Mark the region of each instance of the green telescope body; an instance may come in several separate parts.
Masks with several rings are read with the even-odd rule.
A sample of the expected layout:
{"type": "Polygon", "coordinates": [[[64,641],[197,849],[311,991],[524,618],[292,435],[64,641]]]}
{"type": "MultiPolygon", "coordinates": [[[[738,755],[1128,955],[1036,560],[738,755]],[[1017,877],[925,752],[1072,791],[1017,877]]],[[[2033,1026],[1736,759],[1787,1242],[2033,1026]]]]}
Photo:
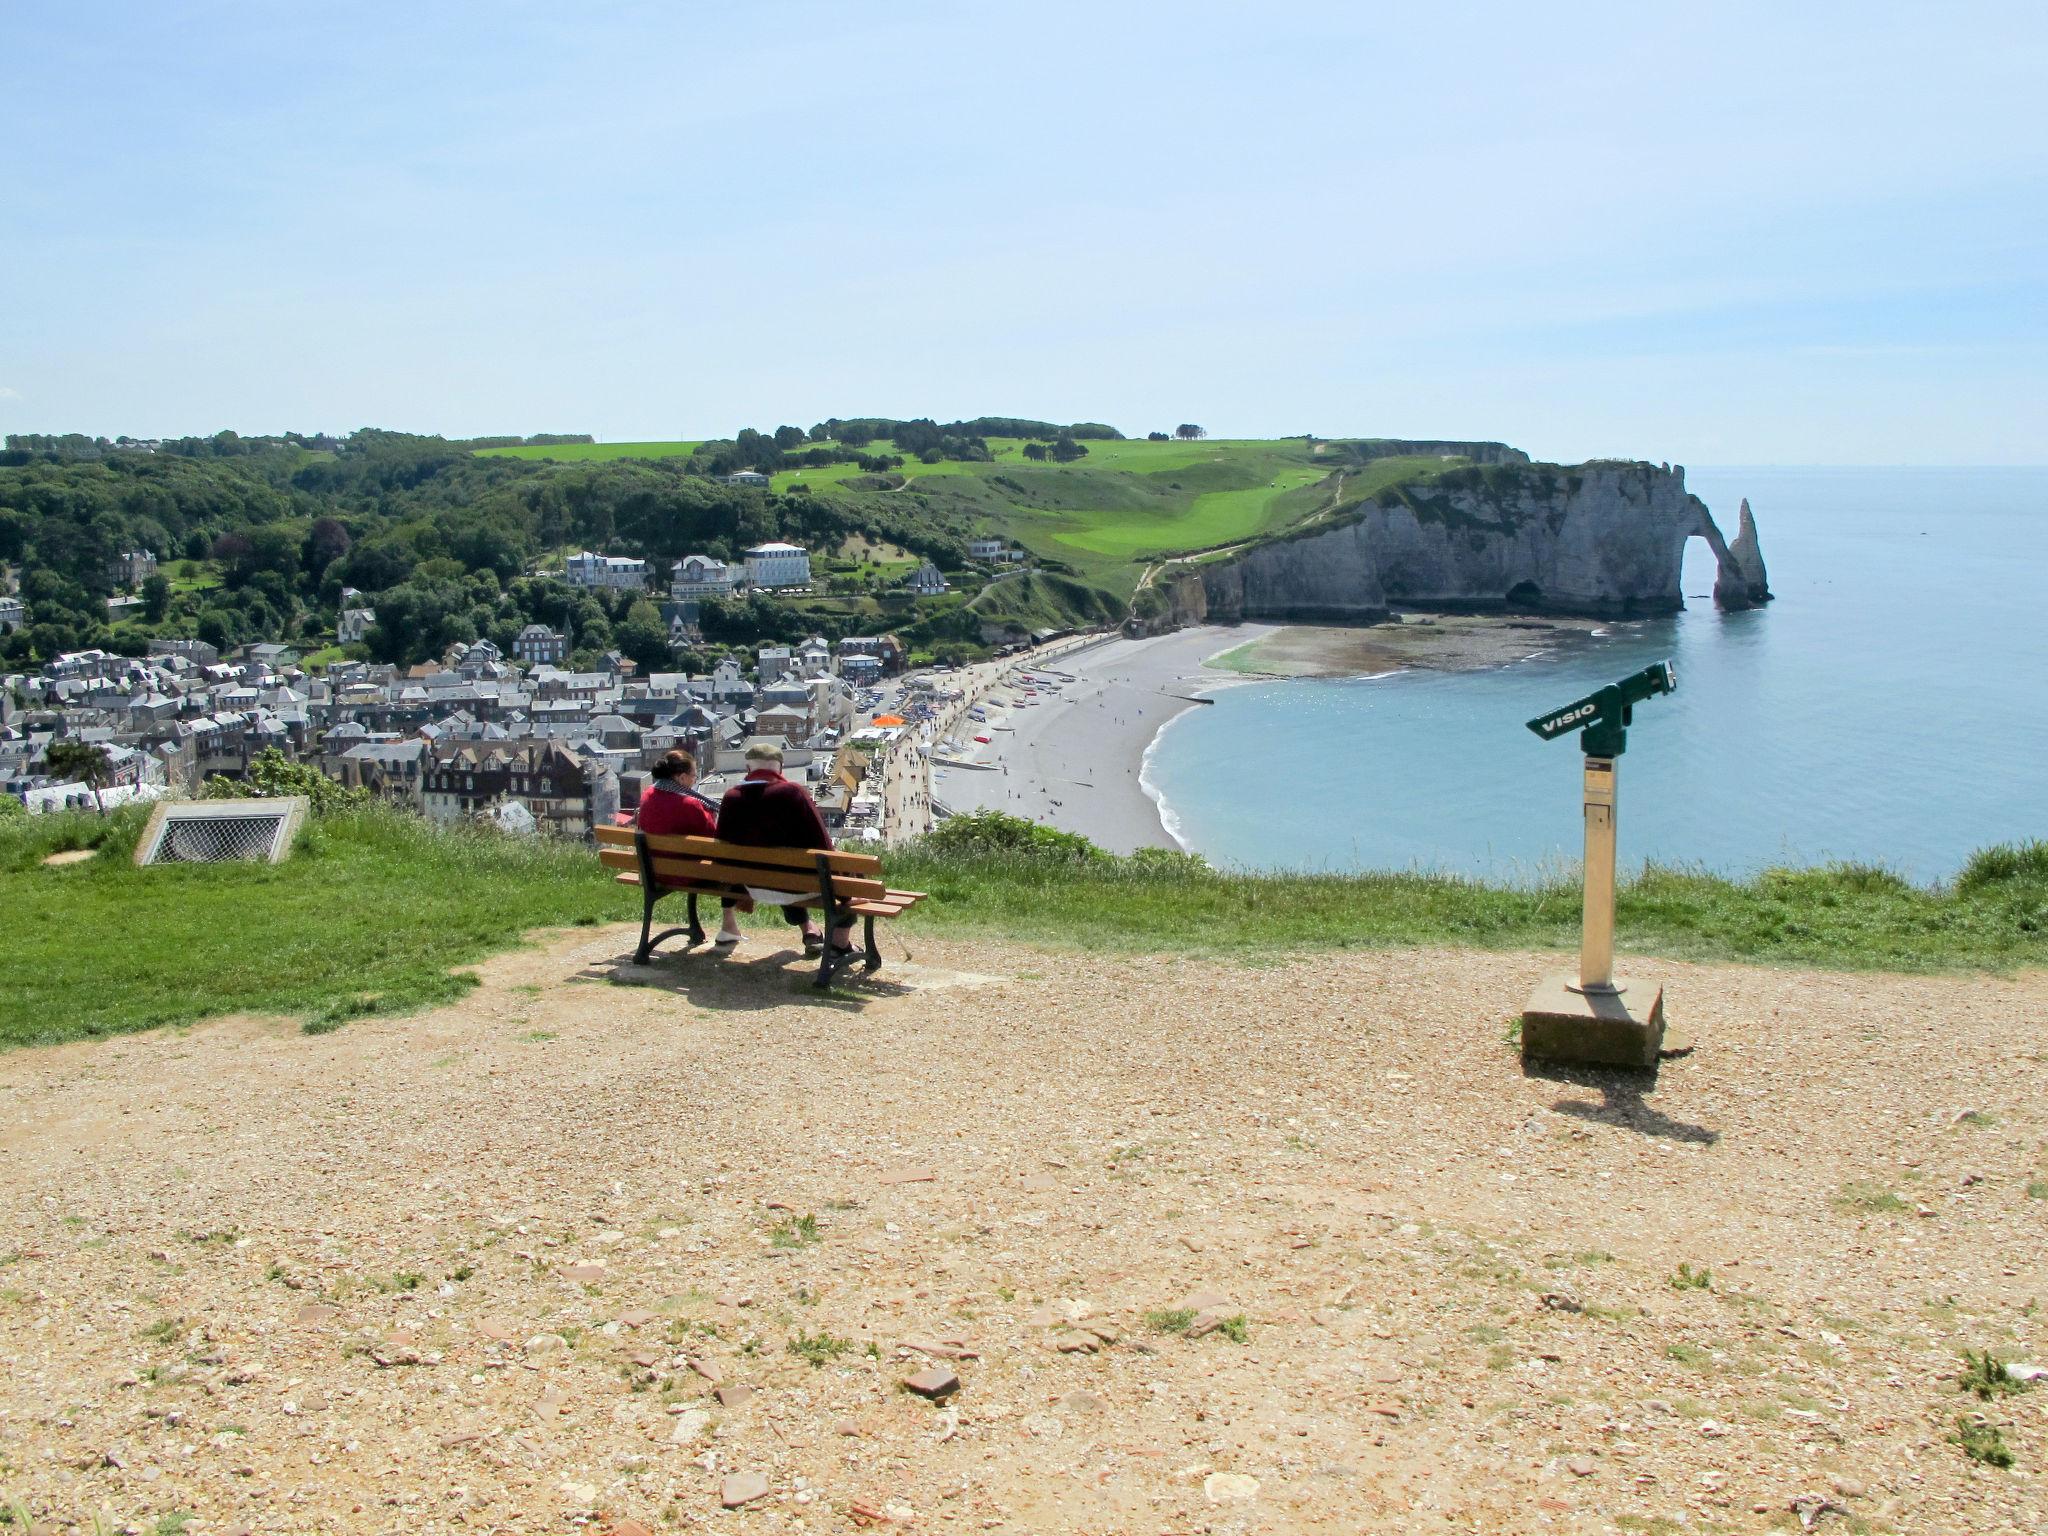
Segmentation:
{"type": "Polygon", "coordinates": [[[1587,756],[1616,757],[1625,751],[1625,728],[1632,723],[1632,705],[1658,695],[1675,692],[1676,674],[1668,659],[1650,666],[1573,703],[1528,721],[1526,726],[1546,742],[1576,730],[1582,732],[1581,749],[1587,756]]]}

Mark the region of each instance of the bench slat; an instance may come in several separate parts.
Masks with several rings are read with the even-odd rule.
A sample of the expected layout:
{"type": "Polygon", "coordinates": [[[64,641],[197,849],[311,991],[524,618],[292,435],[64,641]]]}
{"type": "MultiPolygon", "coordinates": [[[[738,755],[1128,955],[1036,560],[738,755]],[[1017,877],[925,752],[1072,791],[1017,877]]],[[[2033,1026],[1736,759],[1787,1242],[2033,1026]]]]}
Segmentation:
{"type": "MultiPolygon", "coordinates": [[[[706,860],[657,856],[652,861],[656,877],[662,884],[741,885],[802,895],[817,892],[819,884],[815,871],[751,867],[706,860]]],[[[880,899],[886,895],[887,888],[881,881],[833,876],[834,893],[842,899],[880,899]]],[[[608,847],[600,850],[600,860],[605,866],[638,873],[637,855],[608,847]]]]}
{"type": "MultiPolygon", "coordinates": [[[[848,852],[751,846],[696,836],[650,834],[647,839],[651,852],[815,871],[818,854],[823,853],[835,876],[842,874],[871,877],[881,873],[879,857],[848,852]]],[[[631,827],[599,827],[594,832],[600,847],[620,848],[630,853],[635,847],[636,830],[631,827]]]]}
{"type": "MultiPolygon", "coordinates": [[[[908,906],[889,903],[885,900],[863,898],[847,902],[847,909],[858,915],[882,917],[894,917],[908,910],[908,906]]],[[[805,896],[792,893],[792,899],[779,904],[792,906],[813,907],[822,906],[822,900],[816,895],[805,896]]],[[[638,874],[633,872],[623,872],[614,876],[616,883],[637,887],[641,884],[638,874]]],[[[697,890],[698,895],[709,897],[725,894],[717,889],[697,890]]],[[[687,888],[670,887],[680,893],[687,893],[687,888]]]]}

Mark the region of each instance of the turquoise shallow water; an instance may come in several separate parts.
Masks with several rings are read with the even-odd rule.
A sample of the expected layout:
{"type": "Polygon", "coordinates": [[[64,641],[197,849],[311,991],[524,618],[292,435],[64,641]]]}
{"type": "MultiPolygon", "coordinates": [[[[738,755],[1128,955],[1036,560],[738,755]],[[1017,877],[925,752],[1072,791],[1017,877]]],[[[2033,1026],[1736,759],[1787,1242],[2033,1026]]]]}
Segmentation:
{"type": "Polygon", "coordinates": [[[1732,538],[1740,497],[1750,497],[1777,601],[1755,613],[1719,615],[1708,600],[1714,565],[1700,540],[1689,543],[1683,616],[1625,626],[1570,650],[1488,672],[1230,686],[1168,727],[1153,749],[1148,774],[1177,837],[1221,865],[1302,869],[1427,868],[1511,876],[1578,858],[1580,757],[1574,736],[1546,745],[1522,727],[1524,720],[1667,655],[1676,662],[1679,692],[1639,707],[1621,768],[1620,855],[1629,868],[1651,859],[1732,873],[1841,859],[1881,863],[1921,882],[1950,877],[1976,847],[2048,834],[2048,469],[1689,469],[1688,480],[1732,538]]]}

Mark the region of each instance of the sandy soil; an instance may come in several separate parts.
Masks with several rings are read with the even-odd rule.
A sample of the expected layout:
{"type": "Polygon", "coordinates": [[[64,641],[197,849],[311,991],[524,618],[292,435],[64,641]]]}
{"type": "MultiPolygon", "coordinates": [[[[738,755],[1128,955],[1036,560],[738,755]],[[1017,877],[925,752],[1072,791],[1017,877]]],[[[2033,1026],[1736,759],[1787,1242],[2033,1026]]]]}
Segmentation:
{"type": "Polygon", "coordinates": [[[1604,621],[1562,617],[1432,614],[1408,615],[1392,623],[1362,628],[1289,626],[1232,653],[1223,664],[1241,672],[1280,677],[1360,676],[1405,669],[1458,671],[1496,668],[1572,643],[1594,631],[1617,626],[1604,621]]]}
{"type": "Polygon", "coordinates": [[[1605,1074],[1525,1075],[1502,1029],[1551,957],[1390,951],[1238,966],[909,938],[916,955],[853,992],[821,998],[761,939],[730,963],[697,955],[634,970],[626,930],[560,934],[482,967],[483,985],[453,1008],[309,1039],[282,1022],[248,1021],[0,1057],[0,1488],[64,1530],[102,1509],[133,1530],[188,1510],[193,1532],[559,1532],[573,1527],[1062,1532],[1737,1531],[1783,1529],[2013,1532],[2048,1529],[2048,1388],[1980,1404],[1955,1384],[1964,1346],[2037,1361],[2048,1351],[2048,1200],[2027,1193],[2048,1171],[2048,979],[1856,977],[1637,962],[1698,1042],[1648,1085],[1605,1074]],[[1959,1414],[1983,1411],[2019,1463],[1994,1471],[1948,1442],[1959,1414]],[[930,1367],[958,1373],[958,1393],[933,1404],[902,1385],[930,1367]],[[1147,1323],[1171,1308],[1228,1324],[1192,1340],[1147,1323]],[[788,1346],[829,1335],[848,1349],[814,1368],[788,1346]],[[1706,1288],[1673,1286],[1681,1263],[1710,1274],[1706,1288]]]}

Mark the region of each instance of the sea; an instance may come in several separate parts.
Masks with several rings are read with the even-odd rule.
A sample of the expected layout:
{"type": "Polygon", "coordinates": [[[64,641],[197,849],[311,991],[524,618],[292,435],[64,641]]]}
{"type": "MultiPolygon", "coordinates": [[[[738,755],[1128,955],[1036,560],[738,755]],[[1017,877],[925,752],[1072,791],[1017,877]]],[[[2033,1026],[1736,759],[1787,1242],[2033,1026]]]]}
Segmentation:
{"type": "Polygon", "coordinates": [[[1923,885],[1943,882],[1985,845],[2048,837],[2048,468],[1727,468],[1689,468],[1687,480],[1732,539],[1741,498],[1750,499],[1776,601],[1756,611],[1722,615],[1710,602],[1715,563],[1702,540],[1687,541],[1682,615],[1628,624],[1494,670],[1458,674],[1410,670],[1366,678],[1229,685],[1167,726],[1148,754],[1145,777],[1175,838],[1220,866],[1295,870],[1436,870],[1515,880],[1569,870],[1582,851],[1581,758],[1575,735],[1543,743],[1523,723],[1660,659],[1674,663],[1677,692],[1637,705],[1618,773],[1620,862],[1630,870],[1648,861],[1727,874],[1844,861],[1882,866],[1923,885]]]}

